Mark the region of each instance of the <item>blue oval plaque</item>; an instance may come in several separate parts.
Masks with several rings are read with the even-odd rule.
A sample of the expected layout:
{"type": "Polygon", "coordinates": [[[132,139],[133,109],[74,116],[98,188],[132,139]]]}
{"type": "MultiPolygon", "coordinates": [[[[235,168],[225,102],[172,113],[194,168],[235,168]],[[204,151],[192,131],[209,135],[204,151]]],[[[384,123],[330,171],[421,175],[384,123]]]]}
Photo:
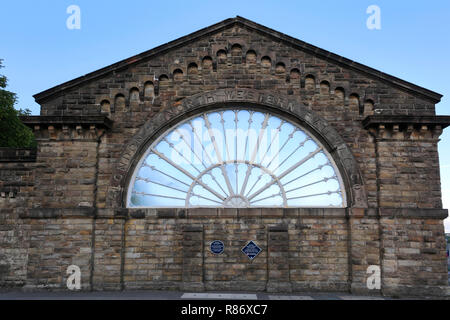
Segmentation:
{"type": "Polygon", "coordinates": [[[219,254],[223,253],[224,249],[224,244],[223,242],[219,240],[214,240],[216,241],[211,242],[210,247],[211,252],[214,254],[219,254]]]}

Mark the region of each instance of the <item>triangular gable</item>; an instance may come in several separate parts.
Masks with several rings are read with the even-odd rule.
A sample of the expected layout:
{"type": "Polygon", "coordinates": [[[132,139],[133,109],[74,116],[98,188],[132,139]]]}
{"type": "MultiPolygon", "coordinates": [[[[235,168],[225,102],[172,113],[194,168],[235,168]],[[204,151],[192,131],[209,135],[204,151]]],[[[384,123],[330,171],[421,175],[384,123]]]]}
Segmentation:
{"type": "Polygon", "coordinates": [[[350,69],[383,82],[412,94],[420,96],[434,103],[438,103],[443,96],[440,94],[369,67],[315,46],[264,26],[239,16],[224,20],[218,23],[149,50],[72,80],[59,85],[34,95],[35,100],[39,103],[58,94],[87,82],[100,78],[115,71],[123,69],[170,50],[233,26],[237,24],[278,41],[281,41],[293,47],[348,69],[350,69]]]}

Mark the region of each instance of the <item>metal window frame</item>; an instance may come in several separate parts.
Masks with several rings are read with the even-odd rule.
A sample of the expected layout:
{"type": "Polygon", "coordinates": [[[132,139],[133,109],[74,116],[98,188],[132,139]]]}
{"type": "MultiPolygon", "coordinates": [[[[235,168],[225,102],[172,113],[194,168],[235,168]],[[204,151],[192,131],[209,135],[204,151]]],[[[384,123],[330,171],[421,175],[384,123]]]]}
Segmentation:
{"type": "MultiPolygon", "coordinates": [[[[155,151],[155,147],[171,133],[176,131],[181,125],[185,124],[198,117],[203,117],[208,114],[229,111],[238,111],[259,112],[271,116],[276,117],[285,122],[290,124],[304,132],[308,138],[312,139],[317,144],[319,152],[323,152],[327,159],[329,164],[333,169],[337,181],[339,185],[339,189],[335,192],[330,193],[340,193],[342,201],[340,206],[288,206],[286,201],[290,199],[286,195],[287,192],[284,188],[278,177],[274,179],[275,175],[266,168],[250,161],[232,160],[222,161],[209,167],[211,170],[220,166],[222,167],[227,164],[232,163],[243,163],[251,166],[260,168],[272,177],[273,181],[272,185],[276,183],[282,191],[283,206],[272,205],[250,206],[244,208],[321,208],[325,207],[332,208],[343,208],[347,207],[347,197],[345,185],[340,171],[335,161],[322,142],[319,141],[315,134],[301,125],[298,121],[292,120],[280,113],[275,113],[257,106],[253,107],[244,105],[242,106],[222,107],[195,114],[180,121],[167,129],[156,138],[142,155],[135,167],[127,188],[126,207],[139,209],[178,208],[228,208],[225,206],[211,206],[205,205],[197,206],[189,205],[189,200],[192,195],[192,190],[201,177],[205,174],[208,169],[203,170],[201,174],[194,178],[191,184],[186,197],[184,206],[143,206],[131,205],[131,197],[133,193],[134,184],[138,173],[150,153],[155,151]]],[[[300,197],[293,197],[294,199],[300,197]]]]}

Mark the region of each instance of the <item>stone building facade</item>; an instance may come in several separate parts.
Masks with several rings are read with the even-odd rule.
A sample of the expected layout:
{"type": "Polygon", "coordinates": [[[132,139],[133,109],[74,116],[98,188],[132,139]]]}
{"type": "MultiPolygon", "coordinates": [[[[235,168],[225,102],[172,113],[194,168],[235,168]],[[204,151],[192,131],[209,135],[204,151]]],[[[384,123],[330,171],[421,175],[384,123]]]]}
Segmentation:
{"type": "Polygon", "coordinates": [[[35,95],[41,107],[41,116],[22,117],[22,121],[33,129],[38,143],[37,149],[0,149],[0,286],[30,289],[66,289],[68,265],[78,265],[81,270],[81,285],[84,290],[162,289],[195,290],[340,291],[381,293],[387,295],[419,294],[444,295],[447,284],[447,267],[443,220],[448,214],[442,207],[437,143],[442,130],[450,124],[450,117],[435,115],[435,106],[441,95],[318,48],[240,17],[235,17],[35,95]],[[305,128],[324,146],[339,171],[345,191],[345,206],[337,207],[240,207],[132,208],[127,205],[127,195],[133,171],[149,146],[166,131],[184,119],[213,110],[232,108],[236,106],[254,108],[279,115],[305,128]],[[368,266],[380,267],[381,288],[368,290],[368,266]],[[255,241],[263,251],[252,261],[240,250],[250,240],[255,241]],[[209,246],[213,240],[222,240],[226,248],[220,256],[211,252],[209,246]]]}

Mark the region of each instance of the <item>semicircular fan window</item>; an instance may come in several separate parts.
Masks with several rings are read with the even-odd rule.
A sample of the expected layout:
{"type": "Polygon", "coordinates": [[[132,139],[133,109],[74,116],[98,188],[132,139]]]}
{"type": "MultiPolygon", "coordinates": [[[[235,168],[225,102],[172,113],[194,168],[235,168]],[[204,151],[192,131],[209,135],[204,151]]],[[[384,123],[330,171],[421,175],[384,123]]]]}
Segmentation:
{"type": "Polygon", "coordinates": [[[254,207],[345,207],[345,193],[341,177],[331,157],[322,145],[304,129],[290,121],[270,113],[249,109],[240,109],[236,108],[209,112],[193,117],[178,124],[160,137],[150,146],[136,167],[128,191],[127,206],[145,208],[160,207],[229,207],[233,208],[254,207]]]}

